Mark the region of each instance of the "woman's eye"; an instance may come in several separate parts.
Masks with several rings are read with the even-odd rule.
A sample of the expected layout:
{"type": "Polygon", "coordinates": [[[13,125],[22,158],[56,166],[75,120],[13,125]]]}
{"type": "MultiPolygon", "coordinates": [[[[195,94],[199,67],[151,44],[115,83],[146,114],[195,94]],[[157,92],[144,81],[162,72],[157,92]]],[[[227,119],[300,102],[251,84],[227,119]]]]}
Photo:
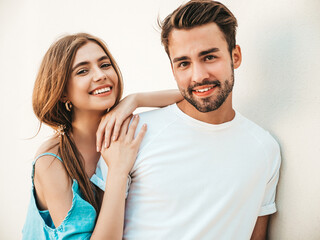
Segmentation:
{"type": "Polygon", "coordinates": [[[101,66],[101,68],[107,68],[112,65],[109,63],[103,63],[101,66]]]}
{"type": "Polygon", "coordinates": [[[81,75],[86,73],[89,72],[85,69],[82,69],[78,71],[77,74],[77,75],[81,75]]]}

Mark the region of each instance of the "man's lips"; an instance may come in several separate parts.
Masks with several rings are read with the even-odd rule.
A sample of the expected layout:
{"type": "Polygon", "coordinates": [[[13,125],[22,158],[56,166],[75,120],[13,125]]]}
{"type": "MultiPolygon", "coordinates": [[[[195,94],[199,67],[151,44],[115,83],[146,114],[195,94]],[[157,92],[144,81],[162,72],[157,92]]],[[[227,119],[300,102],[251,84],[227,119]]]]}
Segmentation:
{"type": "Polygon", "coordinates": [[[192,93],[196,95],[197,96],[208,96],[212,93],[213,93],[218,84],[212,84],[208,85],[210,84],[206,85],[199,86],[192,88],[192,93]]]}
{"type": "Polygon", "coordinates": [[[214,88],[215,87],[217,86],[215,85],[204,85],[206,86],[201,86],[193,88],[192,92],[193,91],[201,93],[208,91],[214,88]]]}

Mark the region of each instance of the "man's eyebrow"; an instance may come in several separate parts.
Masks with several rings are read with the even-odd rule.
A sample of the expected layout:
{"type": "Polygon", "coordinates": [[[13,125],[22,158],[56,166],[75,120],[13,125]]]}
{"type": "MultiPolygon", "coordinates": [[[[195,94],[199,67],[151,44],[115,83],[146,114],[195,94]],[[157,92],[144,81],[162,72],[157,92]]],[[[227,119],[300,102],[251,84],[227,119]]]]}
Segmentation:
{"type": "MultiPolygon", "coordinates": [[[[213,48],[206,50],[202,51],[197,55],[200,57],[206,55],[210,53],[212,53],[220,51],[220,49],[218,48],[213,48]]],[[[186,56],[181,56],[183,57],[177,57],[172,60],[173,63],[181,61],[190,59],[190,58],[186,56]]]]}
{"type": "MultiPolygon", "coordinates": [[[[89,62],[88,61],[85,61],[81,62],[77,64],[72,68],[72,72],[77,68],[80,66],[89,64],[89,62]]],[[[110,58],[106,55],[103,56],[98,59],[98,63],[99,62],[103,60],[109,59],[110,58]]]]}
{"type": "Polygon", "coordinates": [[[200,57],[206,55],[210,53],[212,53],[220,51],[220,49],[218,48],[213,48],[206,50],[202,51],[197,55],[200,57]]]}
{"type": "Polygon", "coordinates": [[[181,61],[191,59],[189,57],[183,56],[181,57],[177,57],[172,60],[173,63],[181,61]]]}

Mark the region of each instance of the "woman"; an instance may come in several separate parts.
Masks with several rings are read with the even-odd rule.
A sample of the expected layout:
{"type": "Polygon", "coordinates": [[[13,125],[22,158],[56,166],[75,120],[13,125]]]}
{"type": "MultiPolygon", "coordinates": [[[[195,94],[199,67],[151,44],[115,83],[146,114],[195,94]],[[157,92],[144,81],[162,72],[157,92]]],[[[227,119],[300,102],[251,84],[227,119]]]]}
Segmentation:
{"type": "Polygon", "coordinates": [[[139,146],[147,129],[145,124],[134,138],[139,116],[134,116],[129,128],[130,117],[136,106],[164,106],[182,99],[177,92],[157,93],[152,94],[146,99],[133,95],[125,99],[117,108],[118,110],[106,115],[100,125],[98,137],[98,149],[96,145],[96,134],[100,121],[104,114],[115,107],[120,102],[123,86],[120,71],[114,59],[103,42],[97,38],[88,34],[82,33],[63,37],[52,45],[44,56],[35,84],[33,94],[33,109],[40,122],[48,125],[56,131],[55,135],[41,146],[33,163],[32,180],[33,185],[31,199],[26,222],[23,231],[23,239],[122,239],[125,198],[128,174],[134,163],[139,146]],[[94,172],[100,156],[99,150],[109,169],[105,192],[100,190],[89,181],[94,172]],[[103,127],[107,128],[104,147],[101,147],[103,127]],[[116,127],[111,145],[109,139],[114,124],[116,127]]]}

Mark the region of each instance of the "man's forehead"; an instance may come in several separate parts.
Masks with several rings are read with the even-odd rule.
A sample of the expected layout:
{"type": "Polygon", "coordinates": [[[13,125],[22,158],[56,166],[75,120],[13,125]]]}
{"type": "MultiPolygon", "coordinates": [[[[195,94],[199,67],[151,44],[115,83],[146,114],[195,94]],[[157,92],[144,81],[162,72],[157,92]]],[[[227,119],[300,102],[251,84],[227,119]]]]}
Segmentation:
{"type": "Polygon", "coordinates": [[[227,50],[227,43],[225,38],[222,32],[219,28],[215,23],[211,23],[199,26],[189,29],[173,29],[169,36],[168,46],[170,58],[178,57],[186,55],[194,54],[198,55],[200,52],[205,51],[209,49],[215,48],[221,50],[227,50]]]}

